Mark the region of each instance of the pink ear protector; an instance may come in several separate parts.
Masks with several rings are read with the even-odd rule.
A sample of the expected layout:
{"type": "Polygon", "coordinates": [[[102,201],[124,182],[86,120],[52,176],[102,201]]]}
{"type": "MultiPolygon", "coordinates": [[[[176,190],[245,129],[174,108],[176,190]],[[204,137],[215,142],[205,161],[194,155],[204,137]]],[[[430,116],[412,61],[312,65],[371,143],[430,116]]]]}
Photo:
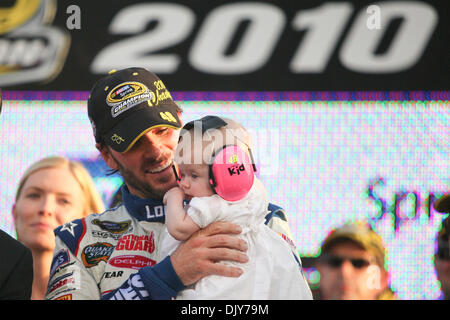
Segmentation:
{"type": "MultiPolygon", "coordinates": [[[[240,200],[246,196],[252,187],[254,180],[254,174],[257,170],[250,147],[247,145],[248,153],[240,147],[236,145],[225,145],[213,154],[211,163],[209,166],[209,174],[210,184],[215,193],[225,200],[230,201],[236,201],[240,200]]],[[[211,128],[219,128],[227,123],[218,117],[208,116],[201,119],[200,121],[209,121],[213,119],[216,125],[220,119],[222,125],[218,126],[209,126],[204,131],[211,128]]],[[[173,170],[178,183],[181,180],[174,165],[173,170]]],[[[189,122],[185,127],[191,124],[189,122]]]]}
{"type": "Polygon", "coordinates": [[[218,150],[213,157],[212,163],[209,166],[210,183],[213,189],[219,196],[228,201],[236,201],[240,200],[246,196],[253,185],[254,179],[254,174],[256,171],[256,167],[254,163],[250,148],[248,148],[250,156],[241,148],[236,145],[227,145],[218,150]]]}

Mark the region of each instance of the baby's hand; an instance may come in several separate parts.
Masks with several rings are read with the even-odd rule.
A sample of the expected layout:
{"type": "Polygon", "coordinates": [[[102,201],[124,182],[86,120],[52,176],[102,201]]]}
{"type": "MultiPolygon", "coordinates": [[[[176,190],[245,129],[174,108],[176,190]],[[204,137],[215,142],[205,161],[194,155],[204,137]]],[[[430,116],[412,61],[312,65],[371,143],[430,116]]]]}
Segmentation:
{"type": "Polygon", "coordinates": [[[185,194],[183,190],[179,187],[174,187],[165,193],[163,200],[164,205],[168,205],[166,204],[170,201],[183,201],[185,194]]]}

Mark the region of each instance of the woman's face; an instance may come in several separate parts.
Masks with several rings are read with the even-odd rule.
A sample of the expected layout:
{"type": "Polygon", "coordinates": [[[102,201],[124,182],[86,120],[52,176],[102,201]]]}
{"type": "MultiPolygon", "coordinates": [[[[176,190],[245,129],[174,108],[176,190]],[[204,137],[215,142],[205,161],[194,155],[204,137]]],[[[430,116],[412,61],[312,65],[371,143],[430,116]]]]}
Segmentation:
{"type": "Polygon", "coordinates": [[[21,192],[13,209],[13,213],[18,239],[31,249],[44,250],[54,250],[55,238],[53,232],[55,228],[69,221],[83,217],[84,202],[83,195],[80,185],[69,170],[65,168],[46,168],[35,171],[28,177],[23,186],[21,192]]]}

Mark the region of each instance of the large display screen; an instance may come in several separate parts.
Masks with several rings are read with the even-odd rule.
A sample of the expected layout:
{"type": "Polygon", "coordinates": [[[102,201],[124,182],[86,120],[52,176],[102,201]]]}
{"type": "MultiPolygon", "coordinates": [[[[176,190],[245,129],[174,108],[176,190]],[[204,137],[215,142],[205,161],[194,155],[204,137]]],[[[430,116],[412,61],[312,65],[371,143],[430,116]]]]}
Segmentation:
{"type": "MultiPolygon", "coordinates": [[[[258,173],[269,194],[270,201],[285,208],[294,240],[302,257],[316,257],[320,252],[320,244],[332,229],[347,222],[359,220],[366,221],[382,236],[387,248],[387,264],[391,277],[391,286],[400,299],[437,299],[440,293],[433,262],[436,236],[439,224],[445,216],[434,211],[431,204],[450,188],[450,112],[448,100],[433,100],[423,93],[421,99],[395,100],[388,94],[381,93],[370,100],[359,94],[322,93],[320,100],[297,93],[287,93],[281,97],[276,94],[245,93],[229,96],[211,93],[173,93],[174,98],[183,108],[183,118],[185,122],[210,114],[227,117],[236,120],[249,130],[254,146],[252,150],[259,169],[258,173]]],[[[91,174],[107,206],[122,181],[120,175],[106,176],[107,168],[96,149],[86,110],[87,92],[70,92],[53,94],[34,92],[4,92],[3,108],[0,118],[0,195],[0,228],[15,236],[14,223],[11,213],[18,181],[26,168],[34,161],[50,155],[63,155],[83,163],[91,174]]],[[[312,285],[319,280],[315,269],[306,268],[305,272],[312,285]]]]}

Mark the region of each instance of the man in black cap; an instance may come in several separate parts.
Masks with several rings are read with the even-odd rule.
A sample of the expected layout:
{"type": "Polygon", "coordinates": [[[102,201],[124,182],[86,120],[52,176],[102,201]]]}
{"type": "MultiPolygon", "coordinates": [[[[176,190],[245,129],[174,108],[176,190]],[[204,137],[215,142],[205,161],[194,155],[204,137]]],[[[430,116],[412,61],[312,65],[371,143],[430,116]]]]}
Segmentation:
{"type": "MultiPolygon", "coordinates": [[[[437,251],[435,255],[435,267],[438,279],[441,285],[442,295],[441,299],[448,300],[450,299],[450,230],[450,216],[446,215],[448,216],[442,221],[438,234],[437,239],[437,251]]],[[[443,196],[436,201],[434,205],[435,210],[442,213],[450,213],[450,194],[448,194],[443,196]]]]}
{"type": "MultiPolygon", "coordinates": [[[[249,261],[245,253],[248,244],[235,236],[242,231],[237,225],[224,222],[214,223],[196,233],[186,241],[171,255],[161,261],[157,261],[161,241],[165,234],[163,197],[166,191],[177,185],[172,167],[173,157],[182,123],[180,119],[181,109],[174,101],[163,83],[156,75],[142,68],[129,68],[119,71],[114,71],[94,85],[88,101],[88,113],[96,141],[96,146],[109,167],[120,172],[125,183],[122,189],[123,204],[100,215],[92,215],[84,219],[72,221],[56,229],[56,247],[47,294],[47,299],[174,299],[179,291],[208,275],[237,277],[242,273],[242,269],[215,262],[225,260],[243,263],[249,261]]],[[[282,208],[270,205],[267,220],[270,227],[287,237],[289,230],[282,208]]]]}

